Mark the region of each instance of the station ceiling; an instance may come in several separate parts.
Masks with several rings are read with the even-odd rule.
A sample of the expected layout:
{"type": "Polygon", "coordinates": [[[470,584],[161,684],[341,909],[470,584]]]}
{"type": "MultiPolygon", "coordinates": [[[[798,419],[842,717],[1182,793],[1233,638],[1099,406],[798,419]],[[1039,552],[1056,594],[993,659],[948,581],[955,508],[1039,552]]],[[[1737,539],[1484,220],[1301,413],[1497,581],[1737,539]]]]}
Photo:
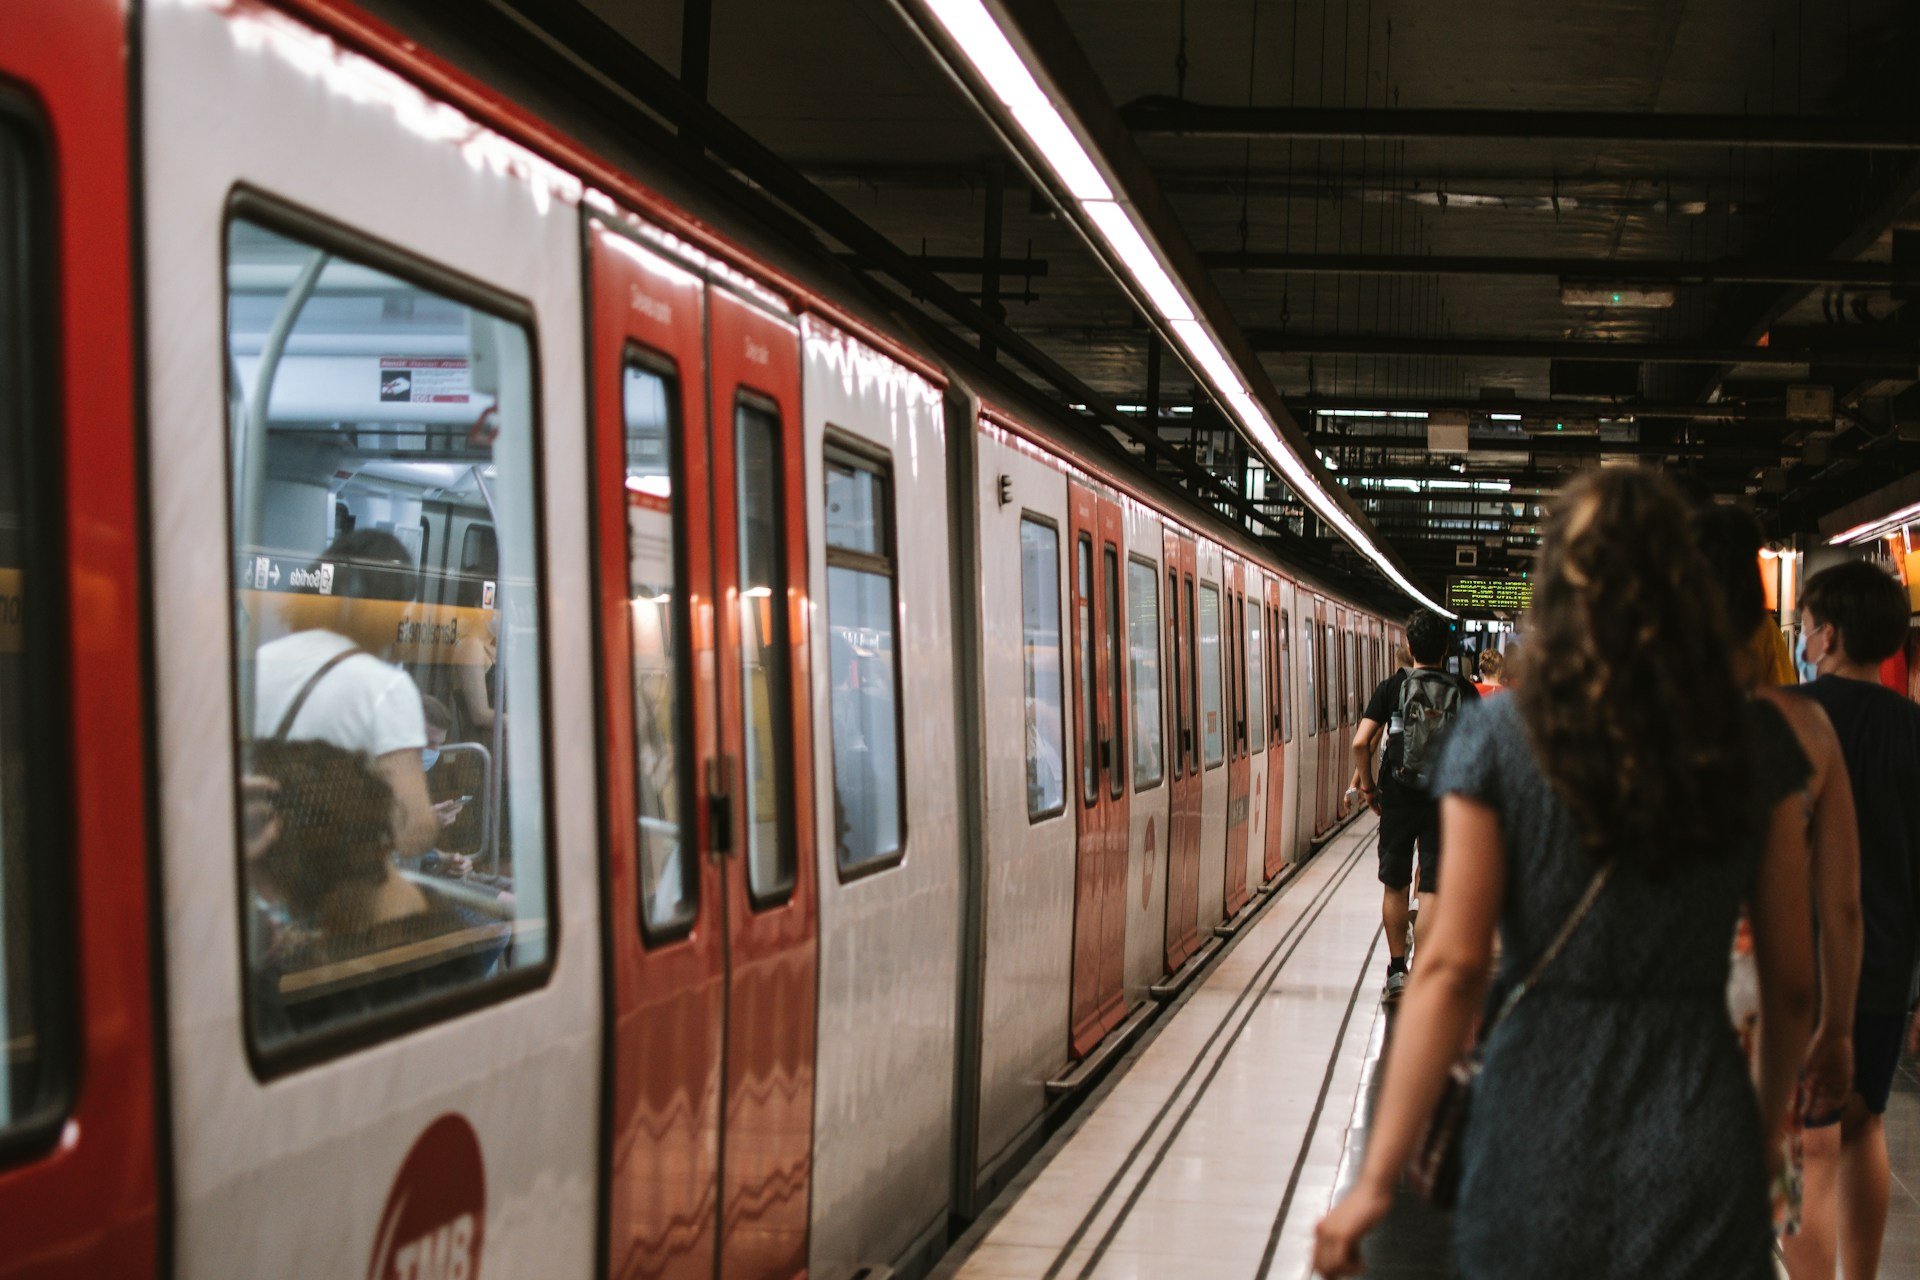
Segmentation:
{"type": "MultiPolygon", "coordinates": [[[[1920,465],[1920,325],[1902,303],[1920,284],[1920,255],[1898,233],[1920,226],[1920,15],[1894,0],[1488,0],[1464,6],[1384,0],[1051,0],[1002,6],[1015,23],[1036,10],[1070,36],[1289,408],[1414,574],[1437,588],[1468,545],[1484,569],[1522,568],[1536,541],[1540,497],[1583,466],[1652,460],[1748,502],[1784,537],[1920,465]],[[1425,414],[1467,415],[1469,452],[1430,453],[1425,414]],[[1613,293],[1669,302],[1653,308],[1610,305],[1613,293]]],[[[1132,300],[1023,171],[892,0],[584,0],[585,8],[838,202],[1116,404],[1148,406],[1156,339],[1132,300]]],[[[1128,410],[1202,467],[1272,503],[1245,451],[1174,353],[1161,353],[1156,415],[1128,410]]],[[[1000,357],[1056,401],[1072,394],[1000,357]]]]}

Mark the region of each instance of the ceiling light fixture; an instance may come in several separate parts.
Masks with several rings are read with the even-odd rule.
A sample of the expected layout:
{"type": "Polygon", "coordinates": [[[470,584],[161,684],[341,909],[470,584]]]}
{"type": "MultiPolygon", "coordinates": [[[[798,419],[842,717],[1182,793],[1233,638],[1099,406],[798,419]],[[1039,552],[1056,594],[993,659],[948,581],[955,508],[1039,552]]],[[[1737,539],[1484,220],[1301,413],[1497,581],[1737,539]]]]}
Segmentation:
{"type": "Polygon", "coordinates": [[[1215,394],[1215,398],[1315,513],[1401,589],[1426,606],[1449,617],[1456,616],[1420,591],[1347,511],[1308,464],[1286,443],[1265,407],[1247,389],[1236,368],[1138,220],[1131,205],[1119,199],[1101,167],[983,0],[918,0],[968,65],[978,82],[990,90],[1025,141],[1028,154],[1076,204],[1081,217],[1215,394]]]}
{"type": "Polygon", "coordinates": [[[1829,539],[1830,545],[1854,545],[1869,542],[1898,530],[1907,524],[1920,519],[1920,501],[1896,510],[1885,516],[1857,525],[1838,534],[1829,539]]]}

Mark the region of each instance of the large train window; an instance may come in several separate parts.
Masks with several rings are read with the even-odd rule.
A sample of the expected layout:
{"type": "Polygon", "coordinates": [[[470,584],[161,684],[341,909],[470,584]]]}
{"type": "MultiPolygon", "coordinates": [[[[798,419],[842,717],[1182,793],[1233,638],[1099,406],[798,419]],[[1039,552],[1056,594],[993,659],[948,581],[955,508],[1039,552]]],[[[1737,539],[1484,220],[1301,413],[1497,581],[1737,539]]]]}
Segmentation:
{"type": "MultiPolygon", "coordinates": [[[[623,368],[624,489],[628,547],[628,618],[633,708],[633,755],[637,861],[642,927],[656,942],[685,930],[695,917],[698,880],[692,828],[692,747],[690,623],[686,594],[681,585],[681,519],[677,504],[679,405],[676,381],[667,370],[635,354],[623,368]]],[[[474,524],[467,534],[492,534],[492,529],[474,524]]]]}
{"type": "Polygon", "coordinates": [[[1320,695],[1319,710],[1320,728],[1323,733],[1331,730],[1334,723],[1334,712],[1338,704],[1339,691],[1337,687],[1341,658],[1333,625],[1325,622],[1322,627],[1322,642],[1319,650],[1320,668],[1320,695]]]}
{"type": "Polygon", "coordinates": [[[51,494],[35,444],[55,434],[52,373],[54,323],[46,281],[38,278],[47,259],[44,170],[5,116],[0,114],[0,1149],[49,1139],[63,1107],[65,1015],[54,995],[61,983],[52,932],[64,914],[53,875],[53,814],[41,801],[61,794],[53,777],[61,716],[57,703],[55,612],[42,590],[51,549],[41,537],[49,518],[39,507],[51,494]]]}
{"type": "Polygon", "coordinates": [[[1115,799],[1124,794],[1127,734],[1126,730],[1125,669],[1123,664],[1122,611],[1118,554],[1113,544],[1109,543],[1103,548],[1104,583],[1108,628],[1104,638],[1108,659],[1109,681],[1109,700],[1112,739],[1111,756],[1108,762],[1110,793],[1115,799]]]}
{"type": "Polygon", "coordinates": [[[1225,739],[1223,720],[1223,679],[1221,649],[1221,615],[1220,592],[1214,584],[1202,582],[1199,589],[1199,650],[1203,725],[1204,765],[1210,769],[1224,761],[1225,739]]]}
{"type": "Polygon", "coordinates": [[[1309,721],[1307,732],[1310,738],[1319,733],[1319,723],[1315,713],[1318,681],[1316,668],[1317,660],[1316,646],[1314,642],[1314,624],[1309,620],[1303,620],[1301,635],[1303,640],[1303,668],[1306,686],[1305,699],[1308,705],[1309,721]]]}
{"type": "Polygon", "coordinates": [[[1170,567],[1167,574],[1171,645],[1171,651],[1168,656],[1172,669],[1172,685],[1175,705],[1173,759],[1173,776],[1180,779],[1189,769],[1188,757],[1191,740],[1181,621],[1182,615],[1178,573],[1170,567]]]}
{"type": "Polygon", "coordinates": [[[1249,748],[1254,754],[1263,751],[1266,745],[1268,704],[1265,680],[1265,652],[1262,620],[1264,606],[1256,600],[1253,609],[1242,608],[1246,629],[1245,649],[1248,664],[1247,693],[1249,748]]]}
{"type": "Polygon", "coordinates": [[[830,444],[824,458],[828,621],[835,809],[833,821],[839,870],[844,874],[898,859],[904,847],[904,828],[898,656],[895,634],[895,572],[892,477],[889,464],[830,444]]]}
{"type": "Polygon", "coordinates": [[[1160,669],[1160,613],[1157,588],[1157,573],[1153,563],[1130,557],[1127,567],[1127,604],[1133,752],[1133,782],[1136,790],[1156,786],[1162,781],[1164,770],[1160,669]]]}
{"type": "Polygon", "coordinates": [[[1064,809],[1064,721],[1062,713],[1063,688],[1059,601],[1059,535],[1056,527],[1037,516],[1023,516],[1020,523],[1023,675],[1027,804],[1030,821],[1053,816],[1064,809]]]}
{"type": "Polygon", "coordinates": [[[1293,693],[1289,611],[1281,610],[1278,615],[1277,631],[1279,646],[1279,659],[1275,677],[1280,686],[1280,722],[1282,742],[1292,742],[1294,734],[1293,693]]]}
{"type": "Polygon", "coordinates": [[[432,288],[396,272],[414,271],[237,216],[227,228],[227,314],[238,772],[249,1040],[267,1070],[324,1053],[345,1032],[362,1041],[536,981],[551,956],[533,354],[528,330],[507,304],[455,283],[432,288]],[[444,560],[449,547],[464,548],[458,566],[444,560]]]}
{"type": "Polygon", "coordinates": [[[796,882],[796,864],[792,826],[791,725],[787,588],[784,555],[785,504],[781,420],[772,405],[744,395],[735,406],[735,466],[740,690],[747,876],[750,897],[757,906],[769,906],[789,899],[796,882]]]}
{"type": "Polygon", "coordinates": [[[1093,575],[1092,539],[1083,533],[1076,540],[1075,552],[1074,607],[1076,611],[1079,650],[1076,674],[1075,702],[1079,734],[1077,748],[1079,752],[1083,802],[1090,806],[1098,800],[1098,778],[1097,717],[1094,702],[1095,652],[1096,638],[1092,627],[1093,575]]]}

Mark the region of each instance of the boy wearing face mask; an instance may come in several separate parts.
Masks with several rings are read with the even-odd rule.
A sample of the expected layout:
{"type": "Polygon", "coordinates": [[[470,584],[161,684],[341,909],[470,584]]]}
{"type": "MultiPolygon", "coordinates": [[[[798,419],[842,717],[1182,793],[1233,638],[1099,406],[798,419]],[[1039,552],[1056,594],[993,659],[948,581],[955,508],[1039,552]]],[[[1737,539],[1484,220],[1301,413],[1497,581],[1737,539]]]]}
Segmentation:
{"type": "Polygon", "coordinates": [[[470,842],[471,817],[463,817],[478,781],[467,760],[443,757],[443,749],[453,728],[453,717],[447,705],[429,694],[421,697],[427,744],[420,754],[432,810],[438,826],[437,846],[422,858],[418,867],[428,872],[461,877],[471,872],[472,862],[468,855],[447,850],[470,842]]]}
{"type": "Polygon", "coordinates": [[[1801,612],[1802,659],[1817,675],[1795,691],[1820,703],[1834,726],[1851,781],[1859,834],[1864,943],[1854,1030],[1854,1087],[1839,1114],[1808,1117],[1804,1138],[1805,1186],[1803,1230],[1786,1242],[1787,1261],[1794,1280],[1831,1279],[1837,1255],[1846,1276],[1876,1276],[1890,1202],[1891,1176],[1883,1118],[1905,1033],[1920,949],[1920,772],[1920,706],[1880,684],[1880,665],[1906,644],[1910,612],[1905,591],[1882,568],[1856,560],[1817,573],[1806,583],[1801,612]]]}

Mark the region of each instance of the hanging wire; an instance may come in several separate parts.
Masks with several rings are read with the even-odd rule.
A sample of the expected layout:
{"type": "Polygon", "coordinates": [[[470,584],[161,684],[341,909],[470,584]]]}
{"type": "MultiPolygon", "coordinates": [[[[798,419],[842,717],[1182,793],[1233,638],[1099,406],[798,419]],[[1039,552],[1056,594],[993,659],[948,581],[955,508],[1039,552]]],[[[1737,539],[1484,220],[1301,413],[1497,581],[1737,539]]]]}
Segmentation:
{"type": "MultiPolygon", "coordinates": [[[[1240,213],[1238,227],[1240,252],[1244,258],[1249,246],[1249,215],[1251,172],[1251,154],[1252,140],[1250,136],[1243,143],[1243,163],[1240,213]]],[[[1260,0],[1251,0],[1246,104],[1250,109],[1254,105],[1258,47],[1258,33],[1260,0]]]]}
{"type": "Polygon", "coordinates": [[[1179,0],[1178,37],[1175,62],[1176,78],[1176,98],[1180,101],[1185,102],[1185,85],[1189,65],[1187,49],[1188,40],[1187,21],[1187,0],[1179,0]]]}

